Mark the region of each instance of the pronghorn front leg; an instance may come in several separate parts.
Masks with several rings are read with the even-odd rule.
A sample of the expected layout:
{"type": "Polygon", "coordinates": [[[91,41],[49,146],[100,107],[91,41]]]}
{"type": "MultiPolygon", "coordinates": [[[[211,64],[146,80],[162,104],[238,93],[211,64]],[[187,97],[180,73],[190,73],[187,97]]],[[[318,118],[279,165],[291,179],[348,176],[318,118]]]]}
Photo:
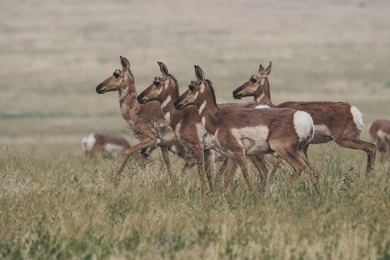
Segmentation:
{"type": "Polygon", "coordinates": [[[160,147],[162,154],[163,159],[165,163],[166,164],[170,179],[172,184],[176,184],[175,183],[173,176],[172,170],[170,162],[168,150],[168,146],[166,145],[165,145],[160,146],[160,147]]]}
{"type": "Polygon", "coordinates": [[[118,179],[121,175],[128,161],[130,156],[135,152],[153,145],[156,143],[156,140],[150,139],[145,139],[141,141],[141,142],[134,146],[130,148],[126,151],[126,154],[121,166],[117,174],[118,179]]]}

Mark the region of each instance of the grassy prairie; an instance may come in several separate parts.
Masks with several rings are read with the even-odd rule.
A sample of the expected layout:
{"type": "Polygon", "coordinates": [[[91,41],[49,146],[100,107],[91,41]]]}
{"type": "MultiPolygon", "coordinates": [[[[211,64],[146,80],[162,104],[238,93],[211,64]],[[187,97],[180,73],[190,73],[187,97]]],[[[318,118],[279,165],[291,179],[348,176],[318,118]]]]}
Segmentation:
{"type": "MultiPolygon", "coordinates": [[[[32,258],[114,259],[131,258],[219,258],[386,259],[390,257],[389,218],[389,163],[376,165],[375,170],[367,176],[364,172],[366,158],[362,152],[341,149],[333,144],[310,147],[309,154],[310,163],[320,172],[324,195],[320,203],[307,176],[303,176],[289,195],[285,190],[291,170],[287,165],[278,170],[275,182],[269,185],[263,197],[251,198],[239,173],[228,193],[218,191],[216,197],[202,202],[195,170],[181,175],[182,160],[172,157],[178,185],[172,188],[156,151],[154,161],[146,166],[130,162],[124,181],[115,187],[113,177],[118,167],[117,161],[89,162],[83,167],[80,145],[81,137],[93,131],[121,134],[133,143],[137,143],[120,114],[116,93],[97,95],[94,88],[120,66],[119,55],[129,58],[139,92],[148,86],[154,77],[160,74],[156,61],[163,61],[178,80],[182,91],[194,77],[193,64],[199,64],[214,84],[219,102],[234,102],[230,93],[257,71],[260,63],[266,66],[272,60],[273,66],[270,79],[274,104],[289,100],[315,100],[348,101],[359,107],[365,116],[365,125],[378,118],[390,118],[390,80],[389,73],[390,45],[390,2],[383,0],[369,1],[314,1],[310,0],[290,1],[172,1],[139,0],[133,1],[91,1],[5,0],[0,2],[0,143],[2,150],[0,154],[0,256],[5,259],[32,258]]],[[[363,139],[370,140],[365,129],[363,139]]]]}

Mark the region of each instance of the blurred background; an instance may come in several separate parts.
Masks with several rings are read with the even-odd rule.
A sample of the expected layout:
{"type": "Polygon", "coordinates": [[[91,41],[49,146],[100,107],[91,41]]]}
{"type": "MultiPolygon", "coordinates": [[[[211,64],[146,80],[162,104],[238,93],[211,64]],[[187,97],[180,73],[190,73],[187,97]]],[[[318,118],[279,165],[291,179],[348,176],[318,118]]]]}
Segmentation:
{"type": "MultiPolygon", "coordinates": [[[[91,132],[102,132],[118,134],[126,137],[132,144],[137,143],[120,113],[117,93],[96,94],[95,87],[120,67],[119,55],[129,58],[138,93],[150,85],[154,77],[161,74],[156,61],[163,61],[178,80],[181,93],[186,89],[190,81],[195,79],[193,65],[200,65],[209,79],[214,83],[218,102],[248,102],[252,99],[233,100],[232,91],[258,72],[259,64],[267,66],[271,60],[273,65],[269,79],[271,86],[272,99],[275,104],[290,100],[301,101],[347,101],[357,106],[365,116],[365,125],[378,118],[390,119],[390,29],[390,2],[386,0],[354,1],[350,0],[336,1],[309,0],[287,1],[227,0],[205,1],[143,0],[103,1],[1,0],[0,5],[0,143],[3,150],[15,153],[27,153],[36,158],[59,157],[68,154],[81,153],[80,142],[83,136],[91,132]]],[[[366,127],[362,138],[369,140],[366,127]]]]}

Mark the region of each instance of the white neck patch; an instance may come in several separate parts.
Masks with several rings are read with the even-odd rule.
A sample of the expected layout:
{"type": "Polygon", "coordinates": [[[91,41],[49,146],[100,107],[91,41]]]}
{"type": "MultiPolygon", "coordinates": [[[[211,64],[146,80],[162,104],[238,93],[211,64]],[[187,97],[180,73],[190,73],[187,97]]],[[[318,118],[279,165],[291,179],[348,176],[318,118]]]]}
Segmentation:
{"type": "Polygon", "coordinates": [[[206,121],[205,117],[202,117],[201,121],[204,126],[206,126],[206,121]]]}
{"type": "Polygon", "coordinates": [[[164,116],[168,123],[170,123],[170,112],[168,112],[164,114],[164,116]]]}
{"type": "Polygon", "coordinates": [[[200,86],[200,92],[203,93],[205,89],[205,86],[203,82],[200,86]]]}
{"type": "Polygon", "coordinates": [[[171,100],[172,99],[170,94],[165,101],[161,104],[161,109],[163,109],[166,105],[167,107],[167,105],[171,100]]]}
{"type": "Polygon", "coordinates": [[[263,99],[265,95],[264,92],[257,98],[256,97],[256,102],[259,103],[260,103],[262,99],[263,99]]]}
{"type": "Polygon", "coordinates": [[[198,96],[199,93],[198,90],[194,96],[195,101],[196,100],[198,96]]]}
{"type": "Polygon", "coordinates": [[[207,101],[205,100],[200,107],[198,111],[199,113],[199,115],[201,115],[207,103],[207,101]]]}

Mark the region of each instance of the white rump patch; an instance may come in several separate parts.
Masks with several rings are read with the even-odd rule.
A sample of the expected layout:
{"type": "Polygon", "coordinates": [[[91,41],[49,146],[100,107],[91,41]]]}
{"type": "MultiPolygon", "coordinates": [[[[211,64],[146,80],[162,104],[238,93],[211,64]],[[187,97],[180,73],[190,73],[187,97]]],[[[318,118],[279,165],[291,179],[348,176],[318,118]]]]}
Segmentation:
{"type": "Polygon", "coordinates": [[[96,141],[96,139],[94,135],[95,134],[90,134],[86,136],[82,139],[82,149],[85,151],[92,151],[92,149],[96,141]]]}
{"type": "Polygon", "coordinates": [[[310,142],[313,139],[314,135],[314,125],[312,117],[306,112],[302,111],[298,111],[294,113],[294,127],[299,138],[300,142],[305,141],[306,141],[306,143],[310,142]]]}
{"type": "Polygon", "coordinates": [[[205,107],[207,103],[207,101],[205,100],[200,107],[198,111],[198,112],[200,116],[205,107]]]}
{"type": "Polygon", "coordinates": [[[172,98],[171,99],[171,95],[169,95],[165,101],[161,104],[161,109],[165,108],[168,103],[170,102],[172,98]]]}
{"type": "Polygon", "coordinates": [[[256,109],[264,109],[271,108],[267,105],[259,105],[254,108],[256,109]]]}
{"type": "Polygon", "coordinates": [[[363,131],[364,124],[363,121],[363,115],[356,106],[351,106],[351,110],[350,110],[357,128],[361,131],[363,131]]]}
{"type": "Polygon", "coordinates": [[[238,143],[242,146],[245,151],[245,155],[251,155],[255,154],[264,153],[270,150],[270,148],[267,140],[268,138],[269,131],[267,126],[254,126],[256,127],[234,128],[231,131],[233,135],[236,139],[238,143]]]}

